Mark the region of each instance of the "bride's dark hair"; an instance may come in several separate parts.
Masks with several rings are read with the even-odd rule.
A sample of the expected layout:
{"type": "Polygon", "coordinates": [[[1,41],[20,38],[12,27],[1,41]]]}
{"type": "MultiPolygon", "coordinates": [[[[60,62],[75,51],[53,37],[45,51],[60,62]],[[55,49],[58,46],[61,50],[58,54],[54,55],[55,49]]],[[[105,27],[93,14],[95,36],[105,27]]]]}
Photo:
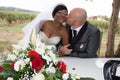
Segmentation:
{"type": "Polygon", "coordinates": [[[63,4],[59,4],[53,9],[52,16],[53,18],[57,12],[61,10],[67,10],[68,11],[67,7],[63,4]]]}

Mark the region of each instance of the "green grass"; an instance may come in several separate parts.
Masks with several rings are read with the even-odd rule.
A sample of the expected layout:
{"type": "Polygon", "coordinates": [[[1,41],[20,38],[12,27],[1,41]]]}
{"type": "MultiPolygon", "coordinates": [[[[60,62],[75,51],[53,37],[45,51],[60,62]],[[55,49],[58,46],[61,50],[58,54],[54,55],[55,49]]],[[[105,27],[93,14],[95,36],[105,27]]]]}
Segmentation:
{"type": "MultiPolygon", "coordinates": [[[[6,22],[6,25],[5,22],[0,22],[0,33],[1,32],[5,31],[4,32],[5,34],[9,34],[10,33],[10,34],[14,36],[16,35],[13,35],[17,32],[19,32],[20,35],[22,32],[22,30],[21,29],[27,24],[29,23],[27,22],[21,24],[11,25],[8,26],[6,22]],[[10,32],[11,30],[12,32],[11,34],[10,32]],[[3,26],[1,26],[1,25],[5,25],[3,26]],[[7,33],[8,31],[9,33],[7,33]]],[[[10,41],[12,40],[8,40],[11,39],[11,37],[9,36],[1,36],[0,39],[1,39],[0,42],[0,52],[4,51],[6,49],[10,51],[12,50],[12,48],[11,44],[13,44],[17,43],[17,39],[15,38],[15,40],[13,40],[13,42],[10,41]]],[[[15,36],[17,37],[19,37],[19,36],[15,36]]],[[[12,38],[13,39],[14,39],[14,38],[12,38]]]]}
{"type": "Polygon", "coordinates": [[[12,46],[11,45],[12,43],[8,41],[0,41],[0,52],[4,51],[6,49],[10,51],[12,50],[12,46]]]}
{"type": "MultiPolygon", "coordinates": [[[[107,45],[107,38],[108,34],[107,36],[107,31],[104,31],[103,33],[101,45],[100,52],[99,56],[102,57],[106,56],[105,55],[106,50],[107,46],[106,43],[107,45]]],[[[116,34],[115,37],[115,42],[114,46],[115,46],[114,48],[115,52],[117,48],[120,41],[120,34],[116,34]]]]}
{"type": "Polygon", "coordinates": [[[9,26],[5,27],[0,27],[0,30],[8,31],[12,30],[13,31],[17,31],[21,32],[21,29],[28,23],[22,23],[24,24],[20,24],[11,26],[7,27],[9,26]]]}

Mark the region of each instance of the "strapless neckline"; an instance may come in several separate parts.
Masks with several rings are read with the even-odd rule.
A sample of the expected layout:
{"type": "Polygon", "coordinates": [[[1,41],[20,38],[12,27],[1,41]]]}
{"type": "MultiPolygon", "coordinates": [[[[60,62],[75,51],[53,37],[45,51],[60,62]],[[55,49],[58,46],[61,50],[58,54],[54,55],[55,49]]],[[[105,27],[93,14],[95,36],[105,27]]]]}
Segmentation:
{"type": "Polygon", "coordinates": [[[42,30],[41,32],[47,39],[56,38],[62,38],[59,36],[54,36],[49,38],[42,30]]]}
{"type": "Polygon", "coordinates": [[[58,44],[61,39],[61,37],[59,36],[50,37],[50,38],[42,31],[40,31],[41,41],[45,43],[47,45],[54,45],[58,44]]]}

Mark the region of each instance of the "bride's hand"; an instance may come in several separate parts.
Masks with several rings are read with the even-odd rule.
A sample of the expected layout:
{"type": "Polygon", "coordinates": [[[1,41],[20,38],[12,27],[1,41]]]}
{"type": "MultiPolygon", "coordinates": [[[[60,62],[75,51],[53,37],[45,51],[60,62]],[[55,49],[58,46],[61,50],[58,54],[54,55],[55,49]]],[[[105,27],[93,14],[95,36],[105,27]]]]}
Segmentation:
{"type": "Polygon", "coordinates": [[[69,55],[73,49],[72,49],[67,48],[71,45],[70,44],[69,44],[62,46],[60,49],[60,50],[63,54],[64,55],[69,55]]]}

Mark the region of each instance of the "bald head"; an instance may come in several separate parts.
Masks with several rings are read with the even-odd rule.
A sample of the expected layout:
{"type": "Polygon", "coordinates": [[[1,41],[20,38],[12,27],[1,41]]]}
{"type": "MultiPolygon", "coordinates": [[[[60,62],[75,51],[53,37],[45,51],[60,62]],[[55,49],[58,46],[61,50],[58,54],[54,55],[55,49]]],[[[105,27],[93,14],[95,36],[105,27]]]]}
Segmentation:
{"type": "Polygon", "coordinates": [[[80,26],[85,23],[87,18],[87,14],[85,10],[82,8],[75,8],[71,10],[69,15],[68,18],[68,25],[70,23],[69,20],[69,16],[71,16],[71,19],[75,20],[73,22],[75,23],[69,25],[76,26],[80,26]]]}
{"type": "Polygon", "coordinates": [[[87,18],[87,14],[85,10],[82,8],[74,8],[71,12],[73,13],[75,17],[79,19],[83,22],[85,22],[87,18]]]}

